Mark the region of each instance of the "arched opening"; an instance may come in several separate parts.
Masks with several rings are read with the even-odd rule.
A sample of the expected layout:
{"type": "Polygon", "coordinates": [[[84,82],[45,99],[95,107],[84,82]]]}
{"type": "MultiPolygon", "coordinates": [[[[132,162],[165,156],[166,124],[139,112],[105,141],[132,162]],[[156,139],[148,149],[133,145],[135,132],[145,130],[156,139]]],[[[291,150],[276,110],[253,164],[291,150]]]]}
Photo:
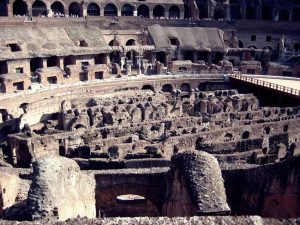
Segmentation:
{"type": "Polygon", "coordinates": [[[281,10],[279,14],[279,16],[278,20],[281,21],[289,21],[289,17],[290,15],[288,10],[281,10]]]}
{"type": "Polygon", "coordinates": [[[56,67],[60,68],[60,61],[58,57],[56,56],[52,56],[48,58],[47,61],[47,67],[53,67],[57,66],[56,67]]]}
{"type": "Polygon", "coordinates": [[[240,40],[238,40],[239,48],[243,48],[244,46],[243,42],[240,40]]]}
{"type": "Polygon", "coordinates": [[[226,18],[225,17],[225,13],[224,9],[220,8],[216,8],[214,14],[214,18],[217,20],[226,18]]]}
{"type": "Polygon", "coordinates": [[[106,5],[104,9],[104,16],[117,16],[117,8],[114,4],[110,3],[106,5]]]}
{"type": "Polygon", "coordinates": [[[106,54],[101,53],[103,54],[99,54],[95,56],[95,64],[106,64],[107,62],[106,58],[107,60],[106,54]]]}
{"type": "Polygon", "coordinates": [[[173,90],[173,86],[170,84],[165,84],[163,85],[161,90],[163,91],[161,92],[172,92],[173,90]]]}
{"type": "Polygon", "coordinates": [[[8,69],[7,62],[5,61],[0,61],[0,74],[7,74],[8,73],[8,69]]]}
{"type": "Polygon", "coordinates": [[[118,41],[114,39],[110,41],[108,45],[111,46],[119,46],[120,45],[118,41]]]}
{"type": "Polygon", "coordinates": [[[169,18],[180,18],[180,11],[178,7],[176,6],[171,6],[169,9],[169,18]]]}
{"type": "Polygon", "coordinates": [[[154,7],[153,12],[153,17],[159,17],[157,18],[161,17],[164,17],[165,15],[165,10],[163,6],[159,5],[158,5],[154,7]]]}
{"type": "Polygon", "coordinates": [[[144,5],[140,5],[137,10],[137,15],[142,17],[147,18],[149,17],[149,10],[148,6],[144,5]]]}
{"type": "Polygon", "coordinates": [[[270,127],[265,127],[264,130],[265,134],[269,135],[271,130],[270,127]]]}
{"type": "Polygon", "coordinates": [[[134,39],[130,39],[126,42],[126,46],[129,46],[136,45],[135,40],[134,39]]]}
{"type": "Polygon", "coordinates": [[[16,0],[13,4],[13,15],[19,15],[23,16],[28,14],[28,7],[27,3],[22,0],[16,0]]]}
{"type": "Polygon", "coordinates": [[[230,3],[230,9],[231,19],[241,19],[241,8],[240,1],[238,0],[231,0],[230,3]]]}
{"type": "Polygon", "coordinates": [[[32,16],[47,16],[47,10],[46,5],[43,1],[37,0],[33,3],[32,8],[32,16]]]}
{"type": "Polygon", "coordinates": [[[166,53],[161,51],[162,52],[157,52],[156,55],[156,60],[164,64],[165,64],[166,60],[166,53]]]}
{"type": "Polygon", "coordinates": [[[248,139],[250,136],[250,132],[249,131],[245,131],[244,133],[243,131],[242,138],[243,139],[248,139]]]}
{"type": "Polygon", "coordinates": [[[82,7],[79,3],[75,2],[74,2],[70,4],[69,9],[69,15],[72,16],[82,17],[83,16],[82,7]]]}
{"type": "Polygon", "coordinates": [[[64,68],[69,65],[76,65],[76,57],[72,55],[68,56],[67,55],[64,59],[64,68]]]}
{"type": "Polygon", "coordinates": [[[208,16],[208,10],[205,4],[197,4],[199,12],[199,19],[207,18],[208,16]]]}
{"type": "Polygon", "coordinates": [[[247,5],[246,8],[246,18],[249,19],[256,19],[256,13],[254,7],[250,5],[247,5]]]}
{"type": "Polygon", "coordinates": [[[298,8],[294,8],[293,11],[292,20],[295,21],[300,21],[300,7],[296,7],[298,8]]]}
{"type": "Polygon", "coordinates": [[[184,60],[191,60],[193,63],[193,58],[194,56],[193,51],[186,51],[184,54],[184,60]]]}
{"type": "Polygon", "coordinates": [[[64,14],[64,7],[62,3],[57,1],[55,2],[51,5],[51,9],[54,15],[64,14]]]}
{"type": "Polygon", "coordinates": [[[180,90],[183,92],[190,92],[191,91],[191,87],[189,83],[184,83],[180,86],[180,90]]]}
{"type": "Polygon", "coordinates": [[[86,128],[81,124],[76,124],[76,126],[74,127],[76,130],[82,128],[86,128]]]}
{"type": "Polygon", "coordinates": [[[133,6],[129,4],[125,4],[125,6],[124,4],[121,10],[121,16],[133,16],[134,7],[133,6]]]}
{"type": "Polygon", "coordinates": [[[185,20],[186,18],[190,18],[190,11],[189,6],[185,1],[184,8],[184,16],[185,20]]]}
{"type": "Polygon", "coordinates": [[[262,8],[262,19],[265,20],[272,20],[273,12],[271,7],[267,5],[263,5],[262,8]]]}
{"type": "Polygon", "coordinates": [[[98,4],[94,3],[90,3],[87,8],[87,12],[88,16],[100,16],[100,6],[99,8],[98,4]]]}
{"type": "Polygon", "coordinates": [[[150,90],[154,92],[154,87],[151,85],[144,85],[142,88],[142,90],[150,90]]]}
{"type": "Polygon", "coordinates": [[[43,68],[43,59],[38,57],[34,58],[33,57],[30,61],[30,68],[31,72],[35,72],[37,69],[42,68],[43,68]]]}
{"type": "Polygon", "coordinates": [[[232,141],[233,137],[234,136],[230,133],[226,133],[224,137],[224,141],[227,142],[232,141]]]}
{"type": "Polygon", "coordinates": [[[0,16],[8,16],[7,9],[7,3],[9,2],[5,1],[0,1],[0,16]]]}

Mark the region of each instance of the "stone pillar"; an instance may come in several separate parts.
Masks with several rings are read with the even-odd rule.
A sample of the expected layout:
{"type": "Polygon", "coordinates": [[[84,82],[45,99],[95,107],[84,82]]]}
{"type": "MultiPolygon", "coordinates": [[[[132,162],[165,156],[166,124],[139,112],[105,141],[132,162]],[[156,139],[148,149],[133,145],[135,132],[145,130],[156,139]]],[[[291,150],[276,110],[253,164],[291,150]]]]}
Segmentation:
{"type": "Polygon", "coordinates": [[[47,68],[47,58],[43,58],[43,68],[47,68]]]}
{"type": "Polygon", "coordinates": [[[149,17],[152,18],[153,16],[153,8],[149,8],[149,17]]]}
{"type": "Polygon", "coordinates": [[[83,12],[83,17],[86,17],[87,15],[87,6],[85,5],[83,5],[83,10],[82,8],[83,12]]]}
{"type": "Polygon", "coordinates": [[[64,70],[64,57],[59,57],[59,68],[63,70],[64,70]]]}
{"type": "Polygon", "coordinates": [[[169,9],[165,9],[165,17],[168,18],[169,18],[169,9]]]}
{"type": "Polygon", "coordinates": [[[121,15],[121,10],[119,8],[117,11],[117,16],[120,17],[121,15]]]}
{"type": "Polygon", "coordinates": [[[197,63],[197,52],[195,51],[193,51],[193,63],[197,63]]]}
{"type": "Polygon", "coordinates": [[[28,2],[28,6],[27,11],[28,16],[32,16],[32,4],[28,2]]]}
{"type": "Polygon", "coordinates": [[[7,4],[7,13],[8,17],[12,17],[13,15],[13,9],[12,4],[7,4]]]}
{"type": "Polygon", "coordinates": [[[242,0],[241,5],[241,15],[242,19],[246,19],[246,4],[245,0],[242,0]]]}
{"type": "Polygon", "coordinates": [[[260,1],[258,6],[257,4],[256,13],[256,19],[261,20],[262,18],[262,5],[260,1]]]}

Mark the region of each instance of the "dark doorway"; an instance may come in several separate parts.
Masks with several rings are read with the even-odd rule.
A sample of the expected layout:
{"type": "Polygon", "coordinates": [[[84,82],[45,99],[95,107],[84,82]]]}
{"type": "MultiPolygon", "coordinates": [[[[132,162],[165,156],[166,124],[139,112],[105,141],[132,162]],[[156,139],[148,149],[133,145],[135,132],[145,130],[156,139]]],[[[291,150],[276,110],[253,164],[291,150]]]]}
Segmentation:
{"type": "Polygon", "coordinates": [[[92,3],[88,5],[87,12],[88,16],[100,16],[100,8],[96,3],[92,3]]]}
{"type": "Polygon", "coordinates": [[[159,5],[158,5],[154,7],[153,12],[153,17],[164,17],[165,15],[165,10],[163,6],[159,5]]]}
{"type": "Polygon", "coordinates": [[[54,15],[63,14],[64,14],[64,7],[61,2],[55,1],[57,2],[55,2],[51,5],[51,9],[54,14],[54,15]]]}
{"type": "Polygon", "coordinates": [[[104,9],[104,16],[117,16],[117,7],[113,4],[109,3],[111,4],[107,4],[104,9]]]}
{"type": "Polygon", "coordinates": [[[246,8],[246,18],[249,19],[256,19],[256,13],[254,7],[250,5],[247,5],[246,8]]]}
{"type": "Polygon", "coordinates": [[[37,69],[42,68],[43,68],[43,59],[38,57],[34,58],[33,57],[30,61],[30,68],[31,72],[35,72],[37,69]]]}
{"type": "Polygon", "coordinates": [[[169,18],[180,18],[180,11],[178,7],[176,6],[171,6],[169,9],[169,18]]]}
{"type": "Polygon", "coordinates": [[[121,12],[121,16],[133,16],[134,7],[133,6],[129,4],[124,4],[126,5],[123,5],[121,12]]]}
{"type": "Polygon", "coordinates": [[[164,64],[166,63],[166,53],[164,52],[157,52],[156,55],[156,60],[164,64]]]}
{"type": "Polygon", "coordinates": [[[43,1],[37,0],[33,3],[32,8],[32,16],[47,16],[47,10],[46,5],[43,1]]]}
{"type": "Polygon", "coordinates": [[[83,16],[82,9],[81,5],[79,3],[75,2],[74,2],[70,4],[69,9],[69,15],[74,16],[81,17],[83,16]]]}
{"type": "MultiPolygon", "coordinates": [[[[22,15],[20,16],[27,15],[28,13],[28,7],[26,3],[27,2],[25,2],[22,0],[18,0],[14,2],[13,5],[13,15],[22,15]]],[[[4,0],[0,0],[2,1],[4,0]]]]}
{"type": "Polygon", "coordinates": [[[137,15],[140,16],[145,17],[143,18],[148,18],[149,16],[149,8],[145,5],[140,5],[137,10],[137,15]]]}
{"type": "Polygon", "coordinates": [[[57,56],[53,56],[47,59],[47,67],[52,67],[57,66],[59,69],[60,65],[60,62],[58,57],[57,56]]]}
{"type": "Polygon", "coordinates": [[[284,10],[280,11],[279,15],[279,19],[277,20],[282,21],[289,21],[289,17],[290,15],[288,10],[284,10]]]}

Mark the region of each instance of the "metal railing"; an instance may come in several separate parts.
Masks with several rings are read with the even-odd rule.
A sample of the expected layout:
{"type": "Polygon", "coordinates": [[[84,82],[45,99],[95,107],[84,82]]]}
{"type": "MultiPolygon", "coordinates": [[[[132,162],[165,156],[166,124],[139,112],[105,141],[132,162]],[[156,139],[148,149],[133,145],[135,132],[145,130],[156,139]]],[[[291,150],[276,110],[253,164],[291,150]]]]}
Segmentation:
{"type": "Polygon", "coordinates": [[[300,96],[300,90],[285,86],[279,84],[275,84],[270,82],[257,79],[248,76],[244,76],[240,74],[230,74],[232,75],[228,75],[232,78],[244,81],[258,85],[269,88],[284,92],[290,94],[298,96],[300,96]]]}

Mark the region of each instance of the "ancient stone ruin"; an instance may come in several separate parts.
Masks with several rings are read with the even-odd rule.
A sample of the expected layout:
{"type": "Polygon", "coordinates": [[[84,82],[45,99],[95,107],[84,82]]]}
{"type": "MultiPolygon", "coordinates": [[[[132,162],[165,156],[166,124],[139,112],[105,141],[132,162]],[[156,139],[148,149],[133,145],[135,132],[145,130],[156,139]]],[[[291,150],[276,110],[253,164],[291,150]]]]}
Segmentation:
{"type": "Polygon", "coordinates": [[[0,224],[254,224],[300,224],[300,32],[300,1],[293,0],[251,1],[240,0],[144,1],[11,0],[0,2],[0,224]]]}

